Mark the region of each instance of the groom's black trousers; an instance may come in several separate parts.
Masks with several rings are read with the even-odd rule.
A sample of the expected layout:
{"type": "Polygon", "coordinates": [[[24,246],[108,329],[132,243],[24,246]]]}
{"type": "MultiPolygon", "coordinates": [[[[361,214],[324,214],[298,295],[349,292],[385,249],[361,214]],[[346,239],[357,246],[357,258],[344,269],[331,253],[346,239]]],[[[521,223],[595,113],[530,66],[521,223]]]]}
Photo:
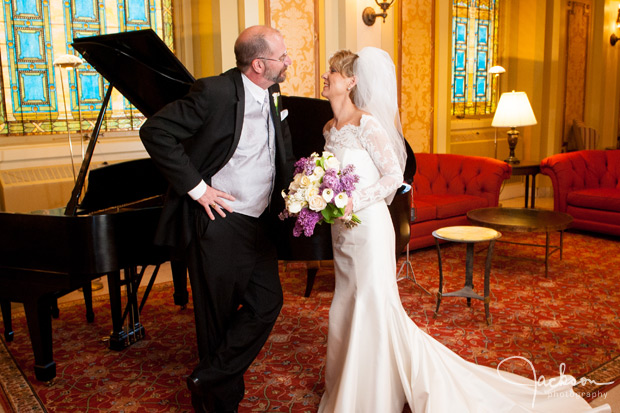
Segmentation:
{"type": "Polygon", "coordinates": [[[279,277],[276,249],[272,239],[269,235],[266,214],[258,218],[227,212],[225,219],[215,213],[216,220],[211,221],[203,209],[194,207],[195,219],[194,237],[188,251],[188,266],[194,308],[200,363],[193,373],[200,381],[208,404],[216,410],[233,410],[244,397],[243,375],[260,351],[267,339],[278,317],[283,301],[282,290],[279,277]]]}

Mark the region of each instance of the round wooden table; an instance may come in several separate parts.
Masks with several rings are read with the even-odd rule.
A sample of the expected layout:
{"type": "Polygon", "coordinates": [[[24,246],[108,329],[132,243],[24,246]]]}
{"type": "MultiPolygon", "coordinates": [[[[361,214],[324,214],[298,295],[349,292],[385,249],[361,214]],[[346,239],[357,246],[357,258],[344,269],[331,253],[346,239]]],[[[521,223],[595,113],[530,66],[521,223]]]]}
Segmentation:
{"type": "MultiPolygon", "coordinates": [[[[554,252],[560,250],[560,259],[562,259],[563,245],[563,231],[569,227],[573,220],[569,214],[554,211],[528,208],[514,208],[492,207],[472,210],[467,213],[467,217],[473,224],[494,229],[501,231],[516,232],[546,232],[545,253],[545,278],[548,274],[548,260],[550,255],[554,252]],[[560,231],[560,246],[550,246],[550,231],[560,231]]],[[[508,241],[500,241],[521,245],[542,247],[544,245],[528,243],[523,243],[508,241]]]]}
{"type": "Polygon", "coordinates": [[[497,239],[501,237],[501,233],[493,229],[483,227],[471,226],[453,226],[438,229],[432,232],[435,239],[437,249],[439,266],[439,287],[435,315],[437,316],[441,302],[442,297],[467,297],[467,306],[470,306],[472,298],[484,301],[485,313],[487,324],[490,324],[490,311],[489,307],[490,299],[490,270],[494,244],[497,239]],[[440,243],[439,243],[440,238],[442,240],[467,244],[466,251],[466,275],[464,287],[460,290],[443,294],[443,275],[440,243]],[[473,291],[473,269],[474,243],[489,241],[484,277],[484,295],[483,297],[473,291]]]}

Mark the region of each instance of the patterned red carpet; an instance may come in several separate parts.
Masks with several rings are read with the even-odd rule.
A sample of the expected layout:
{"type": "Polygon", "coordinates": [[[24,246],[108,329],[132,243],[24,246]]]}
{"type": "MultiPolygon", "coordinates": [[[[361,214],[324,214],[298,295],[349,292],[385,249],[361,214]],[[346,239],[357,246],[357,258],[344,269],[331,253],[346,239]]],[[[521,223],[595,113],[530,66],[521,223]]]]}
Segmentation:
{"type": "MultiPolygon", "coordinates": [[[[620,355],[620,289],[620,241],[571,232],[565,234],[563,261],[556,252],[551,258],[548,278],[544,278],[543,248],[498,244],[492,270],[491,326],[485,324],[483,303],[475,299],[468,309],[463,298],[443,298],[439,316],[433,319],[435,296],[427,295],[406,279],[399,284],[404,306],[418,325],[466,359],[489,366],[496,366],[504,359],[516,356],[523,357],[505,362],[502,367],[530,377],[557,376],[564,362],[564,373],[579,377],[598,368],[614,381],[620,374],[617,361],[606,364],[620,355]]],[[[184,310],[173,305],[171,283],[156,285],[143,312],[142,320],[147,332],[146,338],[121,352],[108,350],[105,340],[110,328],[107,297],[95,298],[96,321],[86,324],[82,302],[61,304],[59,319],[53,321],[55,359],[59,376],[50,383],[36,382],[33,373],[33,360],[23,312],[14,314],[15,340],[0,348],[0,404],[21,412],[46,410],[53,412],[95,412],[99,411],[132,412],[175,412],[192,410],[184,379],[196,363],[195,336],[191,306],[184,310]]],[[[285,305],[277,325],[267,344],[246,375],[246,396],[240,412],[315,412],[324,387],[323,374],[328,315],[333,287],[333,272],[329,269],[320,270],[311,297],[304,298],[305,268],[300,264],[280,267],[285,294],[285,305]]],[[[414,252],[411,257],[417,280],[434,294],[437,290],[438,274],[436,249],[431,248],[414,252]]],[[[442,248],[447,291],[460,289],[464,281],[464,246],[452,244],[442,248]]],[[[474,282],[480,288],[485,253],[476,255],[474,282]]],[[[514,234],[509,238],[532,242],[532,237],[514,234]]],[[[534,242],[545,243],[542,234],[534,242]]],[[[601,391],[592,386],[582,391],[601,391]]]]}

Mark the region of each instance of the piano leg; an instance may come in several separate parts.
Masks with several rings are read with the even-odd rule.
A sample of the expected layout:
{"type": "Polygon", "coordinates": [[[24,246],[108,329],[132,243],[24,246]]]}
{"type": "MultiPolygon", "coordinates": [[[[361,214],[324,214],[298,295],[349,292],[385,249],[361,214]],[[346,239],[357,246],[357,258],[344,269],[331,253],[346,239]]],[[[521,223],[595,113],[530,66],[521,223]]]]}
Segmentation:
{"type": "Polygon", "coordinates": [[[84,284],[82,288],[85,303],[86,311],[86,318],[89,323],[93,322],[95,317],[92,304],[92,285],[90,281],[84,284]]]}
{"type": "Polygon", "coordinates": [[[35,359],[35,377],[41,381],[49,381],[56,377],[56,364],[53,360],[52,333],[52,323],[51,308],[52,302],[37,297],[25,300],[24,305],[30,337],[35,359]]]}
{"type": "Polygon", "coordinates": [[[52,300],[50,307],[52,317],[56,319],[60,318],[59,317],[59,311],[57,299],[53,299],[55,300],[52,300]]]}
{"type": "Polygon", "coordinates": [[[4,335],[6,342],[12,342],[14,335],[12,328],[12,317],[11,302],[8,300],[0,299],[0,306],[4,323],[4,335]]]}

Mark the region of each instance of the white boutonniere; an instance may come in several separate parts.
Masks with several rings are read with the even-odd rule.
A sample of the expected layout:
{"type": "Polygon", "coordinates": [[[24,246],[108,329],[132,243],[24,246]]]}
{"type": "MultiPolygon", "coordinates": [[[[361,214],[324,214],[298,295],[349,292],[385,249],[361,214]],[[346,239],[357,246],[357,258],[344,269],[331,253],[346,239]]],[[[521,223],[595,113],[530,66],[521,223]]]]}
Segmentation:
{"type": "Polygon", "coordinates": [[[274,100],[274,105],[276,109],[278,116],[280,113],[280,107],[279,109],[280,103],[280,99],[279,101],[280,94],[279,92],[275,92],[272,94],[273,102],[274,100]]]}

